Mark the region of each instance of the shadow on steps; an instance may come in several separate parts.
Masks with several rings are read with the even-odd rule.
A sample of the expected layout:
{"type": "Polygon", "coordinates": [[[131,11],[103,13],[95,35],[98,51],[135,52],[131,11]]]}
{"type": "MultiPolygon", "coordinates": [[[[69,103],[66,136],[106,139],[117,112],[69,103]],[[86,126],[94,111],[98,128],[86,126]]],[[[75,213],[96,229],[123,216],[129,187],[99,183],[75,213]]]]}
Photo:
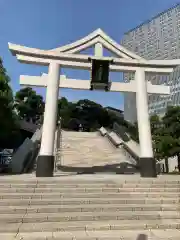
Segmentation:
{"type": "Polygon", "coordinates": [[[137,240],[148,240],[148,236],[144,234],[139,234],[137,238],[137,240]]]}
{"type": "Polygon", "coordinates": [[[102,172],[106,172],[120,174],[133,174],[139,172],[139,171],[138,167],[132,164],[125,162],[121,162],[123,163],[115,164],[109,164],[102,166],[83,167],[75,167],[63,165],[59,165],[58,164],[57,169],[64,172],[75,172],[78,174],[92,174],[102,172]]]}

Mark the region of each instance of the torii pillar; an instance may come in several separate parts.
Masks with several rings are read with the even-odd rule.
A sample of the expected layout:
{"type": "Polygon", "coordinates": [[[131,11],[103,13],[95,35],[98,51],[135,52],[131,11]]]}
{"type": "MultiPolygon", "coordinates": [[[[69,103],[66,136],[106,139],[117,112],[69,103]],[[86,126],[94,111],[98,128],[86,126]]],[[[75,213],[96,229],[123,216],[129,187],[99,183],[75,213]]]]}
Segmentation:
{"type": "Polygon", "coordinates": [[[42,137],[40,151],[37,162],[36,176],[39,177],[51,177],[53,176],[54,166],[54,142],[56,129],[57,113],[57,104],[59,89],[59,68],[60,70],[59,64],[52,62],[49,64],[48,79],[48,83],[46,93],[46,99],[44,117],[42,132],[42,137]]]}
{"type": "Polygon", "coordinates": [[[142,177],[155,177],[157,176],[156,169],[156,163],[154,158],[153,151],[151,132],[150,122],[149,117],[148,104],[147,85],[145,77],[145,72],[143,68],[138,68],[135,73],[135,81],[137,86],[136,99],[137,116],[138,124],[139,137],[140,149],[140,157],[139,161],[140,173],[142,177]]]}

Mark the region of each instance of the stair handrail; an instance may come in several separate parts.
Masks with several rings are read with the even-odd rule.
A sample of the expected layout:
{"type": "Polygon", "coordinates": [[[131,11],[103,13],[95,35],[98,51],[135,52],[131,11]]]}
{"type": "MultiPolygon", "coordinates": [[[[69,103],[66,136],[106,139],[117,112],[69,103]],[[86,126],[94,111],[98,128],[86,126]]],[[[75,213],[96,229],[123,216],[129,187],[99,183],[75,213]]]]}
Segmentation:
{"type": "Polygon", "coordinates": [[[56,172],[57,170],[57,165],[60,161],[61,164],[62,156],[62,131],[61,122],[61,118],[58,122],[56,133],[56,137],[55,150],[55,157],[54,168],[56,172]]]}

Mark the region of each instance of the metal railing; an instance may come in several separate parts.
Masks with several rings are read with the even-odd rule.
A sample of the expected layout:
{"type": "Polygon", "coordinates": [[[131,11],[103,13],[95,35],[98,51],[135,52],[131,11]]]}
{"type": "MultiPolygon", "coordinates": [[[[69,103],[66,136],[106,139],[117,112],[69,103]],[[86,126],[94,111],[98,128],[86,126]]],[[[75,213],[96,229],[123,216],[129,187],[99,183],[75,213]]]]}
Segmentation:
{"type": "Polygon", "coordinates": [[[57,165],[58,163],[62,164],[62,131],[61,124],[61,120],[59,120],[58,123],[56,135],[56,141],[55,145],[56,143],[55,152],[55,164],[54,168],[57,173],[58,168],[57,170],[57,165]]]}

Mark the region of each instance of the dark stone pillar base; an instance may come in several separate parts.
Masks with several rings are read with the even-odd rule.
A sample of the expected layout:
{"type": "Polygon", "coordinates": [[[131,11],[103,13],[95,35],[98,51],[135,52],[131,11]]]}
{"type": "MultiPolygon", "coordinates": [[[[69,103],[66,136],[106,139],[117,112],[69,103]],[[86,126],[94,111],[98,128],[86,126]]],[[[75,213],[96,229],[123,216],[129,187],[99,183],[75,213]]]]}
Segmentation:
{"type": "Polygon", "coordinates": [[[140,171],[141,177],[157,177],[156,168],[156,163],[154,158],[140,158],[139,163],[140,167],[140,171]]]}
{"type": "Polygon", "coordinates": [[[36,177],[53,177],[54,167],[54,156],[50,156],[43,155],[39,156],[37,162],[36,177]]]}

